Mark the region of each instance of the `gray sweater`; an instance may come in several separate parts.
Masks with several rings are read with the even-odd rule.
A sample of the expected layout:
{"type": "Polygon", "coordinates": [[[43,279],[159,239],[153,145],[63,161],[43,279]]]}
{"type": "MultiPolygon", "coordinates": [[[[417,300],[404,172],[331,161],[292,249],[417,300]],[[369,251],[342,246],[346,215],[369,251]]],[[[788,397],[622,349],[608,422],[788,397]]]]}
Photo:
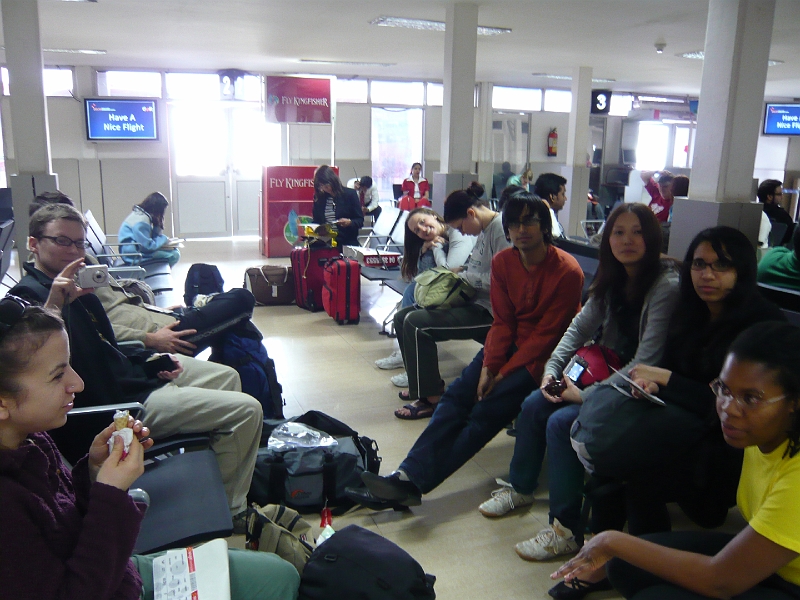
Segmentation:
{"type": "MultiPolygon", "coordinates": [[[[633,359],[621,369],[625,373],[636,364],[657,365],[663,356],[669,322],[673,314],[679,298],[679,274],[672,266],[662,266],[662,272],[645,297],[639,320],[639,342],[633,359]]],[[[600,343],[614,350],[619,337],[618,325],[607,308],[604,312],[594,298],[590,297],[580,312],[575,317],[545,366],[544,375],[550,374],[557,379],[561,377],[564,368],[578,349],[591,340],[602,324],[603,331],[600,343]]],[[[625,382],[618,374],[612,374],[603,384],[613,383],[625,387],[625,382]]],[[[590,392],[598,384],[594,384],[581,391],[581,396],[584,400],[590,392]]]]}
{"type": "Polygon", "coordinates": [[[492,311],[490,297],[491,267],[492,259],[496,253],[511,246],[505,235],[500,214],[497,214],[486,228],[478,235],[466,268],[460,275],[468,281],[477,291],[474,303],[483,307],[491,313],[492,311]]]}

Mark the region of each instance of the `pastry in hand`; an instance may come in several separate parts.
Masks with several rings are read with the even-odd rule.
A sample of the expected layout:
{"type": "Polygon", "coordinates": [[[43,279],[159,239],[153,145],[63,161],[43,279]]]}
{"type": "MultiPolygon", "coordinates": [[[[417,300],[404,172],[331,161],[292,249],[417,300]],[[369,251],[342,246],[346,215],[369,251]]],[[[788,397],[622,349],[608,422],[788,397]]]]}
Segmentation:
{"type": "Polygon", "coordinates": [[[123,451],[122,458],[127,457],[134,434],[132,428],[128,427],[129,415],[129,411],[116,411],[113,417],[114,424],[116,429],[112,434],[108,441],[110,455],[113,450],[116,437],[120,437],[123,442],[123,451]]]}

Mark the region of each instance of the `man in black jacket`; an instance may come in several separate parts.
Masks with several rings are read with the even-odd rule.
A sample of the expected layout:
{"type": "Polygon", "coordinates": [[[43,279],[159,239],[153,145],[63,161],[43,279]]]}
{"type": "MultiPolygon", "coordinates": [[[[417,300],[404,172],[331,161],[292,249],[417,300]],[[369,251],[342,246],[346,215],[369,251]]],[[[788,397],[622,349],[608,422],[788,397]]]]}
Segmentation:
{"type": "Polygon", "coordinates": [[[771,223],[782,223],[788,225],[783,237],[777,245],[783,245],[788,244],[791,239],[794,232],[795,223],[790,215],[780,204],[782,200],[783,196],[782,182],[772,179],[767,179],[760,184],[757,191],[757,199],[764,205],[763,210],[769,219],[771,223]]]}
{"type": "Polygon", "coordinates": [[[217,456],[236,530],[243,529],[246,498],[252,475],[262,427],[262,408],[258,401],[241,391],[241,385],[237,371],[223,365],[170,355],[174,369],[158,372],[156,376],[148,376],[144,367],[146,361],[160,355],[146,349],[120,351],[113,330],[101,303],[92,290],[79,288],[73,279],[84,263],[86,224],[81,214],[70,205],[54,204],[38,210],[30,220],[28,245],[34,256],[34,263],[25,265],[26,274],[10,293],[60,311],[70,340],[72,366],[84,381],[85,389],[76,396],[75,406],[91,406],[122,402],[142,402],[146,409],[146,422],[157,439],[180,433],[212,432],[211,446],[217,456]]]}

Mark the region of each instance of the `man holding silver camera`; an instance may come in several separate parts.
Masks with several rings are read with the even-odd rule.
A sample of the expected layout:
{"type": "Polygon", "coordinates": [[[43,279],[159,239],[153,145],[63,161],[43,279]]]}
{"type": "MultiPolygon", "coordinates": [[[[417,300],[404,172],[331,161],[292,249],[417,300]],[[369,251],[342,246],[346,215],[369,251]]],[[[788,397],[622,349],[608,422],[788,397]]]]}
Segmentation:
{"type": "Polygon", "coordinates": [[[80,407],[126,402],[142,402],[147,410],[146,421],[156,439],[180,433],[212,432],[211,447],[216,454],[234,522],[234,531],[243,532],[246,502],[262,428],[262,408],[258,401],[241,391],[239,375],[234,369],[220,364],[169,355],[171,367],[148,373],[147,362],[163,356],[146,349],[120,350],[109,320],[93,289],[79,286],[75,277],[84,264],[84,251],[87,246],[85,219],[75,208],[64,204],[51,204],[36,211],[30,219],[28,244],[35,261],[24,265],[26,274],[10,293],[60,311],[70,340],[72,366],[85,382],[85,389],[76,396],[75,405],[80,407]]]}

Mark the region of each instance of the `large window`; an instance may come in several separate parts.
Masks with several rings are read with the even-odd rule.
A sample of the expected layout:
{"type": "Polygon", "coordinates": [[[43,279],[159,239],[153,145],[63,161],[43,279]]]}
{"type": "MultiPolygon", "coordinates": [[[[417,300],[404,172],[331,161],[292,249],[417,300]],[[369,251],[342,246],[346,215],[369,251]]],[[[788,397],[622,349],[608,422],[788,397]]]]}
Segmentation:
{"type": "Polygon", "coordinates": [[[571,112],[572,102],[572,92],[568,90],[547,89],[544,93],[544,111],[553,112],[558,112],[567,113],[571,112]]]}
{"type": "Polygon", "coordinates": [[[98,95],[103,96],[141,97],[148,98],[162,98],[162,76],[160,72],[132,71],[97,71],[97,83],[98,95]]]}
{"type": "Polygon", "coordinates": [[[423,110],[419,108],[391,108],[373,107],[371,111],[372,129],[371,152],[373,181],[378,185],[379,197],[386,199],[393,198],[393,184],[401,182],[409,175],[413,162],[422,162],[423,136],[423,110]]]}
{"type": "Polygon", "coordinates": [[[378,81],[371,81],[370,86],[370,90],[371,100],[373,104],[399,105],[409,106],[422,106],[424,101],[424,84],[420,82],[378,81]]]}
{"type": "Polygon", "coordinates": [[[503,110],[524,111],[528,112],[535,111],[540,111],[542,108],[542,90],[538,89],[517,88],[498,86],[494,86],[492,96],[492,108],[495,110],[503,110]]]}
{"type": "MultiPolygon", "coordinates": [[[[45,68],[43,71],[43,85],[45,96],[54,96],[71,97],[74,87],[73,72],[71,68],[45,68]]],[[[2,79],[3,88],[3,92],[6,96],[10,95],[10,88],[9,73],[6,67],[0,68],[0,79],[2,79]]]]}
{"type": "Polygon", "coordinates": [[[333,83],[333,95],[336,102],[355,103],[368,103],[368,84],[367,80],[351,80],[335,79],[333,83]]]}
{"type": "Polygon", "coordinates": [[[690,127],[686,126],[675,126],[675,132],[672,164],[676,167],[685,168],[690,166],[689,160],[690,140],[690,127]]]}
{"type": "Polygon", "coordinates": [[[639,126],[638,145],[637,143],[636,154],[637,159],[636,168],[640,170],[662,170],[666,167],[669,137],[669,126],[658,122],[641,122],[639,126]]]}

